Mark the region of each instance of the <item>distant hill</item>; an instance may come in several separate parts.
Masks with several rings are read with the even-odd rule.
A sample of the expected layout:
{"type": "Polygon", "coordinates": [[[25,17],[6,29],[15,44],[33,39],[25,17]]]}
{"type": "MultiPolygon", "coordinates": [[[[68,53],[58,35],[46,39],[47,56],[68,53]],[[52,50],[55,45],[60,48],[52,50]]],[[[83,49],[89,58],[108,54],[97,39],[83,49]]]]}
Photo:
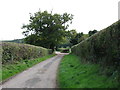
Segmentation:
{"type": "Polygon", "coordinates": [[[24,43],[24,40],[22,39],[16,39],[12,40],[5,40],[2,42],[9,42],[20,43],[24,43]]]}

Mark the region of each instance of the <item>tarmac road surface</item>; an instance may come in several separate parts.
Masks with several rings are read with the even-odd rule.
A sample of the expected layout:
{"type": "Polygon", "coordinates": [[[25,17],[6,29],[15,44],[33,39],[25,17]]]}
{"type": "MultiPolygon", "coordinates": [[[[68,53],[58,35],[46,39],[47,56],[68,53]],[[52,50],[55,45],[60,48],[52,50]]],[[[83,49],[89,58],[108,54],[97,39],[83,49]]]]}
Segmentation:
{"type": "Polygon", "coordinates": [[[60,61],[64,55],[66,55],[65,53],[61,53],[57,52],[57,55],[51,58],[41,62],[38,64],[28,69],[17,75],[3,84],[2,87],[3,88],[55,88],[56,86],[56,79],[57,71],[60,61]]]}

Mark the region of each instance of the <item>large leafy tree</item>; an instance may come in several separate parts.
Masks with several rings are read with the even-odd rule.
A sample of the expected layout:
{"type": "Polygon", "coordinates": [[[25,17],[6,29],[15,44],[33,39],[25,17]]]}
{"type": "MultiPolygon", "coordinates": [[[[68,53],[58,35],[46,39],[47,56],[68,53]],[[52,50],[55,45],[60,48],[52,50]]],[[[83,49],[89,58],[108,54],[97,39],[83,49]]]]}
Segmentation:
{"type": "Polygon", "coordinates": [[[77,33],[78,32],[74,29],[66,31],[66,37],[69,42],[71,39],[76,37],[77,33]]]}
{"type": "Polygon", "coordinates": [[[74,15],[65,13],[61,15],[59,14],[53,14],[51,13],[53,12],[49,13],[46,11],[43,12],[39,11],[33,14],[30,14],[30,17],[29,24],[25,25],[24,24],[22,28],[23,28],[27,29],[22,33],[27,37],[25,39],[26,43],[33,44],[33,45],[42,46],[46,48],[48,48],[54,50],[54,47],[61,43],[63,40],[65,36],[65,30],[70,26],[68,25],[72,23],[73,16],[74,15]]]}

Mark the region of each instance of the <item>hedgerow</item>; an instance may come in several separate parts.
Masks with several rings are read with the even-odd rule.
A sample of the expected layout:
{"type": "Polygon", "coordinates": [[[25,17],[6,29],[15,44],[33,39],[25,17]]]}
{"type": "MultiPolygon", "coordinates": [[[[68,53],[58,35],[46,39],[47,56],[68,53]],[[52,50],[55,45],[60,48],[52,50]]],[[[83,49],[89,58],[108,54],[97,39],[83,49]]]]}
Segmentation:
{"type": "Polygon", "coordinates": [[[93,35],[87,39],[76,45],[72,47],[71,51],[73,51],[71,52],[77,55],[81,58],[83,62],[89,62],[96,63],[100,64],[103,69],[103,71],[107,72],[108,75],[111,76],[115,74],[115,73],[119,73],[120,75],[120,20],[118,21],[106,28],[93,35]]]}
{"type": "Polygon", "coordinates": [[[45,48],[31,45],[27,44],[14,43],[6,42],[2,42],[2,64],[9,63],[11,63],[17,61],[28,59],[32,59],[48,55],[50,52],[51,54],[50,50],[49,50],[45,48]]]}

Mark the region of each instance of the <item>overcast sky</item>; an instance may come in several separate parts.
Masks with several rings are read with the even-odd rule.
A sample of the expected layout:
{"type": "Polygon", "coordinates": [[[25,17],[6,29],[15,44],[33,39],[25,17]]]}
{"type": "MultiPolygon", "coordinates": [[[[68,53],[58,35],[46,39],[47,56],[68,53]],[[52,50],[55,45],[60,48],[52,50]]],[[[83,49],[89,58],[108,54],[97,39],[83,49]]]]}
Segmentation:
{"type": "Polygon", "coordinates": [[[89,30],[94,30],[92,29],[100,30],[105,28],[118,20],[118,1],[120,0],[1,0],[0,3],[0,32],[0,40],[8,40],[19,39],[24,37],[22,34],[23,29],[21,29],[21,28],[23,24],[27,24],[29,19],[29,13],[34,13],[38,11],[39,9],[42,11],[46,10],[50,12],[52,9],[53,11],[53,13],[57,13],[62,14],[65,12],[69,13],[74,15],[74,17],[72,25],[70,25],[69,29],[76,29],[78,33],[79,32],[88,33],[89,30]]]}

